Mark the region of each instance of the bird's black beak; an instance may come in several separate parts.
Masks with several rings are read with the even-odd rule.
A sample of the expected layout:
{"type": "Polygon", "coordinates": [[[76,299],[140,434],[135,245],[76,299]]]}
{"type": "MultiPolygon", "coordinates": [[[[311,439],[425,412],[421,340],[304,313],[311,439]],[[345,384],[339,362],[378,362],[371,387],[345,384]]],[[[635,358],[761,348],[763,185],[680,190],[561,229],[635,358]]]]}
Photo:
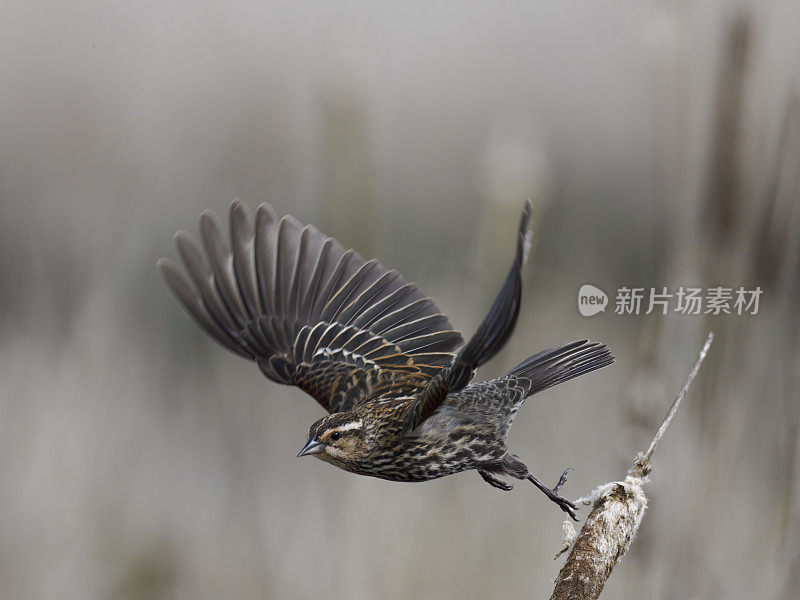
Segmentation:
{"type": "Polygon", "coordinates": [[[319,441],[313,436],[311,436],[306,443],[297,456],[300,457],[307,455],[311,455],[320,453],[324,452],[325,444],[319,441]]]}

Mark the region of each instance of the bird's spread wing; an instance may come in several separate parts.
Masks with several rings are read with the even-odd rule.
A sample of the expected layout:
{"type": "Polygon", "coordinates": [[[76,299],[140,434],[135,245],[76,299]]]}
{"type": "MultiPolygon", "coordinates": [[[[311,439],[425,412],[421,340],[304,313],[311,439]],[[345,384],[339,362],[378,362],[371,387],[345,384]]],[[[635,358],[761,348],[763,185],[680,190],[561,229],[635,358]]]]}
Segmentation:
{"type": "Polygon", "coordinates": [[[431,415],[445,400],[449,393],[458,391],[466,387],[477,368],[489,360],[500,351],[512,333],[519,314],[522,288],[521,271],[529,253],[531,242],[530,224],[531,220],[531,203],[527,201],[520,219],[515,256],[505,281],[492,306],[477,331],[455,357],[453,363],[435,375],[417,397],[407,414],[404,429],[405,433],[410,433],[431,415]]]}
{"type": "Polygon", "coordinates": [[[254,218],[246,206],[237,200],[230,206],[230,244],[216,215],[208,210],[200,216],[201,247],[190,234],[181,231],[174,237],[186,273],[173,262],[163,258],[157,264],[175,297],[206,332],[228,349],[257,363],[266,376],[279,383],[296,385],[311,395],[330,413],[345,410],[369,396],[375,386],[406,378],[418,387],[452,362],[453,352],[464,341],[438,307],[416,284],[407,282],[399,272],[388,269],[376,260],[367,260],[310,225],[304,226],[290,215],[279,219],[271,206],[262,203],[254,218]]]}

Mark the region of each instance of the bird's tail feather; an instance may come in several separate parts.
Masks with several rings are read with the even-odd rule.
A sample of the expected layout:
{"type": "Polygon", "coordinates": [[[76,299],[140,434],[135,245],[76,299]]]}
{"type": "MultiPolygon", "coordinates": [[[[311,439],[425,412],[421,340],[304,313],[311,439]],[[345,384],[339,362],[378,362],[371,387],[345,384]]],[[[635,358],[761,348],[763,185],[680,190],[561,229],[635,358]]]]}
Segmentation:
{"type": "Polygon", "coordinates": [[[524,378],[530,380],[530,387],[525,396],[526,397],[543,390],[578,376],[614,363],[614,358],[607,347],[600,343],[583,340],[570,343],[560,347],[548,349],[528,358],[508,372],[506,376],[524,378]]]}

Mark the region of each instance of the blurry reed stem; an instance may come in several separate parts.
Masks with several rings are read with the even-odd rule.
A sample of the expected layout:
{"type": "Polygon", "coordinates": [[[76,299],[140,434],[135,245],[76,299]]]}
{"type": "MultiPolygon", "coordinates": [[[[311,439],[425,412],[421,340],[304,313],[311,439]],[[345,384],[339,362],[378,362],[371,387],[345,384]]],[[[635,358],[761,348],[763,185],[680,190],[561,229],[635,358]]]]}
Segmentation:
{"type": "Polygon", "coordinates": [[[557,578],[551,600],[587,600],[599,597],[610,574],[626,553],[637,532],[647,505],[647,499],[642,488],[651,469],[650,459],[681,403],[707,354],[714,336],[712,331],[708,336],[695,364],[653,438],[646,452],[638,454],[624,481],[607,483],[596,489],[589,498],[582,501],[586,504],[593,503],[592,509],[574,543],[568,557],[557,578]]]}

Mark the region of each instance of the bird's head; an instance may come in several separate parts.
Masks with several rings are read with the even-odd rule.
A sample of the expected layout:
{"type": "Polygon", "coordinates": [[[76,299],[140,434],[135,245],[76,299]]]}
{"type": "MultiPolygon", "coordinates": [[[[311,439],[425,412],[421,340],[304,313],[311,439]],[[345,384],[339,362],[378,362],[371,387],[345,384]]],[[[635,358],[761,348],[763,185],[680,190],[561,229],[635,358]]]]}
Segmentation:
{"type": "Polygon", "coordinates": [[[346,411],[325,416],[311,426],[307,443],[297,456],[313,455],[323,461],[332,463],[342,468],[359,463],[369,455],[369,445],[371,425],[371,419],[369,414],[358,411],[346,411]]]}

